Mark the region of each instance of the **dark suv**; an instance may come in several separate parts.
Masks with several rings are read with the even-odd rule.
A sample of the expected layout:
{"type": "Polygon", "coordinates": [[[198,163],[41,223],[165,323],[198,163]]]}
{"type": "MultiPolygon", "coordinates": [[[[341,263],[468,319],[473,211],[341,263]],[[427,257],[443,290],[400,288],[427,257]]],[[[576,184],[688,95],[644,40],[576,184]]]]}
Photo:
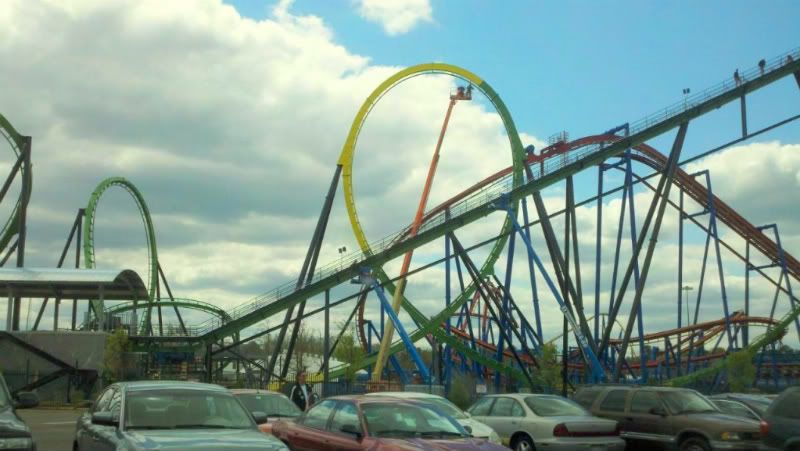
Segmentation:
{"type": "Polygon", "coordinates": [[[658,447],[665,449],[678,449],[683,451],[738,450],[758,450],[760,442],[759,422],[724,414],[704,397],[694,390],[662,387],[614,386],[588,386],[578,390],[573,399],[597,416],[617,420],[622,428],[621,437],[630,442],[646,442],[646,450],[658,447]]]}
{"type": "Polygon", "coordinates": [[[775,450],[800,451],[800,407],[800,387],[793,387],[785,390],[769,407],[763,417],[761,425],[765,450],[775,450]]]}

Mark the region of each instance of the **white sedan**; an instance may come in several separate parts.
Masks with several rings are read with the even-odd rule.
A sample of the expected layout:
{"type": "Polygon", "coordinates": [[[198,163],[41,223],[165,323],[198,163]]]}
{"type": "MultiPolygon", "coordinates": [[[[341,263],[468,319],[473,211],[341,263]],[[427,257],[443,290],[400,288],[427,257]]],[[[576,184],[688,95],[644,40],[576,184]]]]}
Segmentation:
{"type": "Polygon", "coordinates": [[[495,429],[504,443],[516,451],[550,450],[555,451],[623,451],[626,443],[619,437],[620,431],[616,421],[595,417],[573,401],[554,395],[528,394],[505,394],[503,395],[488,395],[479,399],[469,410],[473,417],[495,429]]]}
{"type": "Polygon", "coordinates": [[[484,439],[492,443],[498,444],[502,444],[499,435],[490,427],[483,423],[472,418],[469,413],[463,411],[450,401],[443,397],[436,395],[426,393],[412,392],[375,392],[367,394],[376,396],[391,397],[406,399],[420,400],[432,404],[448,415],[452,417],[468,430],[472,437],[484,439]]]}

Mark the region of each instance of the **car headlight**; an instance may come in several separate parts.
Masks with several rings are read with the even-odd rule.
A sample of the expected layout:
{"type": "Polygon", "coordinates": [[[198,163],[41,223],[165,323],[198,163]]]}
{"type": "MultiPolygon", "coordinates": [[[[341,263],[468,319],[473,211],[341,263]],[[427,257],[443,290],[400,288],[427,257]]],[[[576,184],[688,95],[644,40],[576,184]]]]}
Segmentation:
{"type": "Polygon", "coordinates": [[[13,449],[27,449],[32,448],[33,443],[31,437],[21,437],[17,438],[0,438],[0,450],[13,449]]]}
{"type": "Polygon", "coordinates": [[[488,437],[488,441],[492,442],[490,443],[498,444],[498,445],[502,444],[501,441],[500,436],[494,431],[492,431],[488,437]]]}
{"type": "Polygon", "coordinates": [[[721,440],[730,441],[742,440],[742,438],[739,433],[735,432],[723,432],[721,435],[721,440]]]}

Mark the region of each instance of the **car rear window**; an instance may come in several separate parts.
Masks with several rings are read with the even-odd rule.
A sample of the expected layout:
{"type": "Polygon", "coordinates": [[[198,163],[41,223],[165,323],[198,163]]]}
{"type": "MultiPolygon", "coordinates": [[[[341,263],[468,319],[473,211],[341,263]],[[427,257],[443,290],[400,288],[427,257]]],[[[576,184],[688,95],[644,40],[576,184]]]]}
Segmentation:
{"type": "Polygon", "coordinates": [[[628,391],[626,390],[611,390],[606,396],[602,402],[600,406],[600,410],[605,411],[613,412],[617,411],[620,412],[624,411],[625,403],[625,398],[628,391]]]}
{"type": "Polygon", "coordinates": [[[556,396],[530,396],[525,398],[525,402],[528,406],[536,415],[545,417],[554,416],[586,416],[590,415],[585,409],[573,401],[556,396]]]}
{"type": "Polygon", "coordinates": [[[592,387],[590,388],[585,388],[579,389],[577,393],[574,396],[574,401],[586,408],[590,408],[601,391],[601,389],[597,387],[592,387]]]}
{"type": "Polygon", "coordinates": [[[489,410],[495,398],[489,397],[485,397],[476,401],[474,405],[469,409],[469,413],[474,416],[484,416],[488,415],[489,410]]]}

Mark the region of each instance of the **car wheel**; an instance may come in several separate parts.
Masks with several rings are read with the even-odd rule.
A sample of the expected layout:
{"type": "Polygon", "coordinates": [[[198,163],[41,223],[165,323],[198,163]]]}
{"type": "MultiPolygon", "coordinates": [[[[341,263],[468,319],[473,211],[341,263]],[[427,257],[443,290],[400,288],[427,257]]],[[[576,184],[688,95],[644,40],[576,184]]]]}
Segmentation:
{"type": "Polygon", "coordinates": [[[689,437],[681,442],[680,447],[680,451],[711,451],[711,448],[706,440],[700,437],[689,437]]]}
{"type": "Polygon", "coordinates": [[[514,440],[515,441],[511,444],[514,451],[534,451],[535,449],[532,439],[528,436],[523,434],[514,440]]]}

